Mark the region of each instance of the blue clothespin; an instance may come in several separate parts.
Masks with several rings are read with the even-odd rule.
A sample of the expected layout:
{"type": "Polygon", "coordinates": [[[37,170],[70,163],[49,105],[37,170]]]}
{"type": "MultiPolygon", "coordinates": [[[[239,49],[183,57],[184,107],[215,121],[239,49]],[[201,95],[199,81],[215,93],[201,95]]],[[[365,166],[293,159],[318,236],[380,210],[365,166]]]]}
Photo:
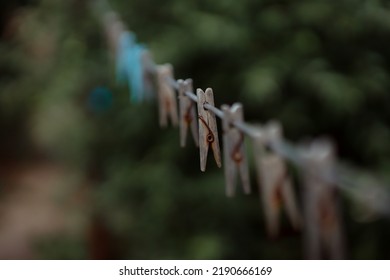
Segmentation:
{"type": "Polygon", "coordinates": [[[117,69],[117,79],[119,83],[123,83],[123,81],[128,80],[131,95],[130,100],[137,103],[143,100],[144,90],[144,76],[144,70],[142,61],[142,57],[146,49],[143,45],[137,44],[135,34],[127,31],[121,35],[118,54],[117,69]]]}
{"type": "Polygon", "coordinates": [[[136,38],[134,33],[128,31],[124,31],[120,36],[119,40],[117,55],[116,71],[117,75],[117,81],[119,84],[123,84],[126,80],[127,79],[126,58],[128,54],[131,50],[135,44],[135,42],[136,38]]]}
{"type": "Polygon", "coordinates": [[[138,103],[143,100],[144,90],[144,79],[143,81],[144,72],[142,60],[142,56],[145,50],[144,46],[139,44],[135,44],[132,50],[131,54],[131,58],[126,62],[130,63],[127,65],[129,80],[129,86],[131,90],[131,100],[138,103]]]}

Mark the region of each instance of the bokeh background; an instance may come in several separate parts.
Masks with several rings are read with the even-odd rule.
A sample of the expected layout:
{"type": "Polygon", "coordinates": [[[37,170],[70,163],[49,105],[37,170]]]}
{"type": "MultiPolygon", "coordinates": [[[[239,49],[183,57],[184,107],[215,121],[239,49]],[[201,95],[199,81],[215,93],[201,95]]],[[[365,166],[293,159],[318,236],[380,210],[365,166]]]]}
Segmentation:
{"type": "MultiPolygon", "coordinates": [[[[164,130],[158,128],[157,103],[130,104],[128,89],[115,83],[115,62],[108,52],[101,21],[93,9],[93,1],[69,0],[16,0],[1,2],[0,8],[0,259],[303,259],[302,234],[291,229],[284,216],[280,238],[272,239],[267,238],[255,173],[251,172],[254,193],[249,196],[239,195],[231,200],[224,196],[224,174],[210,159],[206,173],[200,173],[198,152],[191,142],[186,149],[179,148],[179,130],[172,128],[164,130]]],[[[270,119],[281,120],[287,138],[295,142],[311,137],[329,135],[336,141],[340,157],[347,163],[366,169],[389,182],[390,172],[390,2],[382,0],[298,0],[294,1],[276,0],[185,0],[114,0],[109,4],[119,13],[126,24],[151,51],[157,63],[171,62],[174,66],[176,78],[193,78],[197,88],[213,87],[217,106],[238,101],[243,103],[247,121],[264,123],[270,119]]],[[[347,244],[347,259],[386,259],[390,257],[390,225],[388,220],[380,216],[365,215],[365,208],[343,197],[342,202],[342,218],[347,244]]],[[[303,187],[296,183],[296,189],[299,194],[303,187]]],[[[297,183],[297,170],[291,167],[297,183]]],[[[248,155],[252,154],[252,146],[248,145],[248,155]]]]}

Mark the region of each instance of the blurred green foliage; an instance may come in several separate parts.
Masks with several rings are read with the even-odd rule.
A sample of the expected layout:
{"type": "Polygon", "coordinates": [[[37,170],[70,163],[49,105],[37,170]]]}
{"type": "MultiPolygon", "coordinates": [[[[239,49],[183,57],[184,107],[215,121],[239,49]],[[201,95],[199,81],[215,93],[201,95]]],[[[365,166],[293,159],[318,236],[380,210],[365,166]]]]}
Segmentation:
{"type": "MultiPolygon", "coordinates": [[[[192,143],[185,149],[179,148],[178,129],[161,130],[158,126],[156,104],[129,104],[127,88],[118,87],[114,80],[114,61],[109,57],[100,21],[92,11],[93,1],[40,0],[17,14],[18,32],[10,39],[3,39],[0,46],[0,122],[3,154],[25,156],[38,147],[53,158],[79,169],[91,184],[90,217],[109,233],[102,236],[98,246],[108,242],[111,249],[103,258],[157,259],[302,259],[302,236],[293,232],[283,216],[283,229],[279,240],[270,240],[266,237],[261,206],[259,202],[255,177],[252,171],[252,184],[255,194],[248,197],[240,195],[233,199],[225,198],[223,173],[210,159],[206,175],[199,171],[198,152],[192,143]],[[101,113],[88,110],[87,102],[89,94],[100,85],[113,90],[114,99],[111,109],[101,113]]],[[[295,141],[324,134],[332,136],[337,142],[340,155],[349,162],[368,168],[387,178],[390,170],[389,90],[390,40],[390,4],[386,1],[341,0],[334,2],[324,0],[274,1],[232,0],[196,1],[112,0],[111,4],[131,30],[135,31],[139,40],[149,47],[158,63],[170,62],[174,65],[176,78],[193,78],[197,88],[213,87],[217,106],[238,101],[244,104],[246,120],[254,122],[265,122],[270,119],[278,119],[283,123],[286,137],[295,141]]],[[[343,216],[348,244],[348,258],[390,258],[387,241],[390,231],[388,222],[381,220],[365,224],[357,223],[350,201],[344,200],[343,216]]],[[[68,258],[97,257],[82,251],[92,244],[87,234],[74,241],[68,238],[50,239],[42,247],[46,258],[68,258]]]]}

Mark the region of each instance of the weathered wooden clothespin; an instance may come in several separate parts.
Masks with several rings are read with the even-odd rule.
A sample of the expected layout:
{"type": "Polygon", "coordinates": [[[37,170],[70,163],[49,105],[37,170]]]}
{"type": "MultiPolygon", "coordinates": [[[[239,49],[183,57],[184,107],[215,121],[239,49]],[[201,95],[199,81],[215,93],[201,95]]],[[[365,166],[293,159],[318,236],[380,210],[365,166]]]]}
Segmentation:
{"type": "Polygon", "coordinates": [[[145,50],[142,55],[142,62],[144,71],[143,76],[144,88],[144,92],[145,100],[149,100],[154,99],[157,94],[157,85],[156,80],[155,69],[153,61],[151,52],[149,50],[145,50]]]}
{"type": "Polygon", "coordinates": [[[178,124],[178,116],[177,107],[176,94],[173,88],[169,83],[169,79],[173,79],[173,68],[171,64],[160,65],[156,66],[158,87],[158,92],[159,114],[159,121],[161,127],[166,127],[168,124],[168,116],[170,117],[172,125],[177,126],[178,124]]]}
{"type": "Polygon", "coordinates": [[[179,104],[180,110],[180,143],[181,147],[185,147],[188,131],[189,127],[190,128],[193,138],[197,147],[199,146],[199,141],[198,126],[197,122],[195,105],[189,97],[185,95],[185,92],[193,92],[193,84],[192,79],[186,79],[185,81],[180,79],[178,81],[179,104]]]}
{"type": "Polygon", "coordinates": [[[283,206],[292,225],[295,230],[300,229],[302,221],[301,215],[299,211],[290,176],[289,177],[286,165],[282,157],[276,153],[266,152],[266,146],[277,141],[281,141],[282,137],[282,128],[280,123],[274,121],[269,123],[266,127],[259,129],[259,132],[254,139],[254,145],[256,166],[260,191],[264,207],[264,211],[266,219],[267,229],[269,236],[274,238],[279,234],[280,222],[280,213],[283,206]]]}
{"type": "Polygon", "coordinates": [[[121,34],[125,31],[125,29],[124,25],[120,20],[119,16],[114,12],[107,12],[104,17],[103,21],[105,32],[105,33],[110,51],[114,58],[117,55],[119,44],[121,34]]]}
{"type": "Polygon", "coordinates": [[[213,92],[211,88],[207,88],[205,92],[201,89],[197,89],[197,95],[198,101],[197,105],[198,109],[199,129],[199,138],[200,160],[200,169],[204,172],[206,168],[207,158],[209,146],[211,146],[217,166],[221,168],[221,158],[217,127],[216,118],[214,114],[208,110],[204,108],[204,105],[207,104],[214,106],[214,101],[213,92]]]}
{"type": "Polygon", "coordinates": [[[303,175],[304,183],[305,227],[305,233],[304,237],[305,241],[306,257],[309,259],[320,259],[323,255],[323,249],[326,253],[325,257],[331,259],[340,259],[344,258],[344,241],[343,239],[337,193],[335,187],[331,182],[334,177],[335,151],[334,146],[330,140],[322,139],[313,142],[303,150],[302,155],[304,166],[304,171],[303,175]]]}
{"type": "Polygon", "coordinates": [[[223,145],[226,185],[226,194],[229,198],[235,195],[235,188],[237,173],[238,170],[243,189],[245,194],[249,194],[251,192],[250,185],[249,172],[247,159],[245,151],[244,138],[244,134],[232,125],[234,121],[242,122],[244,118],[243,115],[243,107],[241,103],[236,103],[231,106],[226,105],[222,105],[221,108],[224,114],[222,121],[223,131],[223,145]]]}

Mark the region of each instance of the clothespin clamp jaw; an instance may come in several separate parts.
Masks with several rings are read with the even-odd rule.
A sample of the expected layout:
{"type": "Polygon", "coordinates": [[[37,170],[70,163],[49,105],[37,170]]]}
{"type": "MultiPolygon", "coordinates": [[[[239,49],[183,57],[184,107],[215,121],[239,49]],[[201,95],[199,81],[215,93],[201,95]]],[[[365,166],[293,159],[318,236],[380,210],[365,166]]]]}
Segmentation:
{"type": "Polygon", "coordinates": [[[271,120],[265,126],[257,125],[255,127],[256,131],[252,136],[254,144],[254,150],[256,155],[259,160],[265,155],[269,155],[271,152],[267,152],[267,148],[271,148],[275,144],[279,143],[283,137],[283,132],[282,128],[281,123],[275,120],[271,120]]]}
{"type": "Polygon", "coordinates": [[[173,80],[173,68],[171,64],[160,65],[156,66],[157,75],[158,91],[159,115],[159,121],[161,127],[167,127],[168,123],[168,117],[169,117],[173,126],[177,126],[179,121],[178,118],[177,106],[176,95],[174,90],[169,84],[169,80],[173,80]]]}
{"type": "Polygon", "coordinates": [[[216,119],[215,115],[203,107],[207,104],[214,106],[214,101],[213,92],[211,88],[207,88],[205,92],[201,89],[197,89],[197,97],[198,101],[197,105],[198,109],[199,131],[199,139],[200,161],[200,168],[203,172],[206,170],[207,158],[209,147],[211,146],[217,166],[221,168],[221,158],[219,142],[217,127],[216,119]]]}
{"type": "Polygon", "coordinates": [[[199,147],[199,140],[198,127],[197,122],[195,105],[189,97],[184,94],[187,92],[193,92],[193,83],[192,79],[188,79],[184,80],[180,79],[178,81],[179,104],[180,110],[180,146],[185,148],[186,142],[188,129],[190,128],[196,146],[199,147]]]}
{"type": "Polygon", "coordinates": [[[276,153],[266,152],[265,146],[273,147],[272,145],[282,140],[282,127],[280,123],[275,121],[271,121],[265,127],[258,128],[258,132],[254,139],[256,165],[258,177],[259,187],[263,202],[268,234],[270,237],[275,238],[279,234],[280,222],[280,214],[283,204],[290,222],[295,230],[299,230],[301,226],[302,221],[300,212],[298,208],[290,176],[289,177],[286,165],[282,157],[276,153]]]}
{"type": "Polygon", "coordinates": [[[305,203],[305,216],[306,220],[305,227],[305,243],[307,258],[312,259],[320,259],[322,254],[322,249],[326,250],[330,259],[342,259],[344,256],[344,242],[342,232],[338,200],[335,187],[332,181],[334,177],[334,169],[336,156],[334,145],[329,139],[319,139],[306,146],[302,151],[302,155],[305,171],[303,175],[305,190],[304,205],[305,203]]]}
{"type": "Polygon", "coordinates": [[[243,122],[244,119],[243,114],[243,107],[241,103],[236,103],[231,106],[226,105],[222,105],[221,109],[224,114],[222,121],[223,131],[223,145],[226,184],[226,195],[232,198],[235,194],[235,186],[237,174],[237,169],[240,176],[242,186],[245,194],[249,194],[251,192],[248,165],[245,151],[244,134],[235,127],[233,125],[234,122],[243,122]]]}
{"type": "Polygon", "coordinates": [[[276,143],[281,141],[283,137],[283,131],[282,126],[280,122],[275,120],[270,120],[272,121],[269,121],[266,127],[266,134],[265,134],[267,142],[266,144],[269,146],[272,146],[272,143],[276,143]]]}
{"type": "Polygon", "coordinates": [[[270,120],[266,125],[262,126],[258,125],[256,126],[257,130],[253,137],[255,142],[258,144],[254,147],[258,149],[256,150],[262,155],[266,153],[267,148],[272,149],[272,146],[276,144],[281,142],[283,137],[283,131],[282,126],[280,122],[275,120],[270,120]]]}

